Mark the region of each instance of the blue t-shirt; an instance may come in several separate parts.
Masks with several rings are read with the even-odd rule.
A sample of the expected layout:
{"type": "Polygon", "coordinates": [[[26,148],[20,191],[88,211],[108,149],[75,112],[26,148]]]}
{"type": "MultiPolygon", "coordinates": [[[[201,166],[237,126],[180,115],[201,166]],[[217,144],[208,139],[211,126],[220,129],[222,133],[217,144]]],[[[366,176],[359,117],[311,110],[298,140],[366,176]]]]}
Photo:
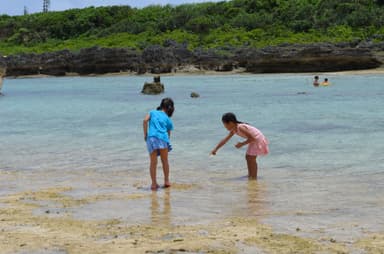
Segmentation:
{"type": "Polygon", "coordinates": [[[157,110],[153,110],[149,112],[150,117],[149,124],[148,138],[149,137],[156,137],[170,144],[168,132],[169,131],[173,130],[173,123],[172,121],[164,111],[157,110]]]}

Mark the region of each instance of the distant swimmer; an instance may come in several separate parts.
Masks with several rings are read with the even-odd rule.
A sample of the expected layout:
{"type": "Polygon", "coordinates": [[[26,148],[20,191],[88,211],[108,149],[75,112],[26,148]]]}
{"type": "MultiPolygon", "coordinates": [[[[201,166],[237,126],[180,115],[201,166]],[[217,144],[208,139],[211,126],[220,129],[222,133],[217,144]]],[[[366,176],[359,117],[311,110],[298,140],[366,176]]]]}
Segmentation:
{"type": "Polygon", "coordinates": [[[317,76],[315,76],[313,81],[313,85],[314,87],[318,87],[319,85],[319,77],[317,76]]]}
{"type": "Polygon", "coordinates": [[[323,82],[320,84],[323,86],[329,86],[330,85],[330,81],[329,83],[328,78],[325,78],[323,82]]]}

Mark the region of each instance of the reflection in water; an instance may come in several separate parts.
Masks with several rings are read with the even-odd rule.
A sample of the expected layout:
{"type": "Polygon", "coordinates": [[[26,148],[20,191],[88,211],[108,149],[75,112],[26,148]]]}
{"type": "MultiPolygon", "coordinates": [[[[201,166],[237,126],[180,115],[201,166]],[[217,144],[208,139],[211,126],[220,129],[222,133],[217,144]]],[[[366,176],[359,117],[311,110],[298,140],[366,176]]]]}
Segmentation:
{"type": "Polygon", "coordinates": [[[247,212],[249,216],[260,216],[264,214],[265,214],[265,197],[266,193],[265,186],[257,181],[248,181],[247,184],[247,212]]]}
{"type": "Polygon", "coordinates": [[[151,220],[152,224],[157,225],[162,225],[167,226],[171,224],[171,212],[170,193],[170,189],[165,189],[161,198],[161,192],[152,192],[151,199],[151,220]],[[160,202],[162,198],[162,203],[160,203],[160,202]]]}

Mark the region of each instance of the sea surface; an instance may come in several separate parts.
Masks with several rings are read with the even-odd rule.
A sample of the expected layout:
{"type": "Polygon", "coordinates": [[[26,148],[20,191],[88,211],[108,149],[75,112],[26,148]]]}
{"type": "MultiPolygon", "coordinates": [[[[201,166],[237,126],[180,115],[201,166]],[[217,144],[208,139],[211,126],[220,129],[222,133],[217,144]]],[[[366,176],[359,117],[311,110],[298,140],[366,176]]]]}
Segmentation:
{"type": "MultiPolygon", "coordinates": [[[[68,195],[85,196],[97,193],[120,193],[131,194],[150,193],[149,162],[143,136],[142,121],[146,113],[157,107],[163,97],[173,97],[176,109],[173,119],[175,128],[171,138],[174,150],[170,153],[171,179],[175,186],[168,190],[160,190],[150,199],[140,199],[124,202],[103,201],[85,205],[73,212],[75,217],[86,219],[120,218],[129,223],[201,224],[230,216],[256,217],[278,231],[319,237],[327,235],[347,242],[368,232],[384,232],[384,75],[353,75],[323,74],[320,79],[328,77],[333,85],[316,88],[311,85],[313,75],[273,74],[267,75],[251,75],[167,76],[161,77],[167,92],[155,97],[140,94],[144,82],[153,80],[151,76],[118,76],[5,79],[0,102],[0,195],[4,196],[24,190],[35,190],[56,186],[73,186],[68,195]],[[241,138],[235,137],[212,158],[208,154],[227,133],[221,122],[221,115],[227,112],[234,112],[240,120],[256,126],[270,140],[270,155],[258,158],[260,180],[249,182],[246,178],[245,148],[237,150],[234,146],[241,138]],[[202,97],[195,99],[190,97],[190,92],[198,92],[202,97]]],[[[159,164],[158,179],[162,184],[162,172],[159,164]]]]}

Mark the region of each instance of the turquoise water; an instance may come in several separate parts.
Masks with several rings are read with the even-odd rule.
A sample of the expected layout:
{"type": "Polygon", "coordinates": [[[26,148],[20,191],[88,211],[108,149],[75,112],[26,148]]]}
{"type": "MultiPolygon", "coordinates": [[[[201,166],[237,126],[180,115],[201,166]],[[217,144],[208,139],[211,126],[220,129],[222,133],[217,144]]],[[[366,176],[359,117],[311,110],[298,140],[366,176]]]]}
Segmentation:
{"type": "MultiPolygon", "coordinates": [[[[92,182],[108,184],[102,191],[144,192],[149,190],[136,187],[149,185],[147,153],[143,139],[142,121],[146,113],[157,106],[163,97],[168,96],[174,98],[176,109],[173,119],[176,130],[172,133],[173,150],[170,156],[172,182],[199,185],[195,190],[171,191],[172,221],[178,223],[201,222],[225,215],[258,216],[281,231],[293,231],[300,226],[301,233],[318,234],[319,230],[344,236],[343,232],[384,231],[384,172],[384,75],[327,75],[333,86],[315,88],[311,86],[311,75],[239,75],[217,76],[183,76],[161,77],[167,92],[159,96],[147,96],[139,94],[143,83],[153,78],[140,76],[43,78],[5,79],[0,104],[0,171],[5,175],[0,182],[3,194],[24,189],[61,184],[71,184],[77,187],[73,195],[99,191],[92,182]],[[239,119],[258,127],[270,141],[270,155],[259,159],[259,180],[256,187],[241,177],[246,174],[245,149],[237,150],[232,146],[241,139],[235,137],[213,158],[208,156],[210,151],[227,133],[220,121],[221,115],[229,111],[235,112],[239,119]],[[201,98],[193,99],[189,96],[192,91],[200,93],[201,98]]],[[[131,209],[131,215],[144,222],[151,217],[142,210],[151,203],[144,200],[137,209],[131,209]]],[[[103,210],[103,204],[99,204],[95,209],[103,210]]],[[[85,210],[77,216],[88,216],[85,210]]]]}

